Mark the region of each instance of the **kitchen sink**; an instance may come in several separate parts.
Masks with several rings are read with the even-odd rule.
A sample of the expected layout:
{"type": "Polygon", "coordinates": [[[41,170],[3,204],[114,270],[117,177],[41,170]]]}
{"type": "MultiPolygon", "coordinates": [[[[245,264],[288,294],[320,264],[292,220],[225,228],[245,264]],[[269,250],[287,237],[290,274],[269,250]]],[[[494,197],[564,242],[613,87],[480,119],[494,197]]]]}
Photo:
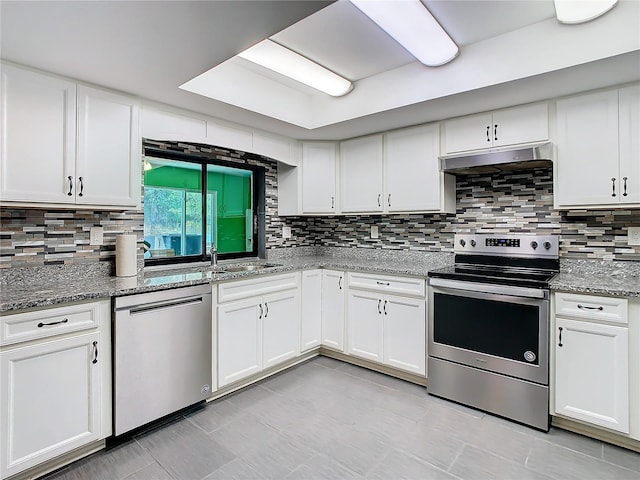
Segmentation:
{"type": "Polygon", "coordinates": [[[277,267],[281,265],[275,264],[248,264],[246,265],[238,265],[226,267],[222,267],[224,272],[231,273],[240,272],[244,272],[257,271],[277,267]]]}

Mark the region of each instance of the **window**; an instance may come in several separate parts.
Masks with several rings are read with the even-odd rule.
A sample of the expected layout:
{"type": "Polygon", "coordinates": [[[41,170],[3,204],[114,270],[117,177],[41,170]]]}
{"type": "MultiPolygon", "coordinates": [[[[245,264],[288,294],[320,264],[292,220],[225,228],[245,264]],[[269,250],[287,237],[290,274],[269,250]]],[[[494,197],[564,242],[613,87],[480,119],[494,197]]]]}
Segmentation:
{"type": "Polygon", "coordinates": [[[203,260],[208,259],[212,244],[216,246],[220,258],[254,257],[258,255],[256,214],[259,203],[256,192],[265,190],[257,188],[258,183],[264,183],[264,170],[259,167],[240,165],[173,152],[154,152],[150,154],[148,150],[145,155],[144,172],[144,234],[147,251],[145,255],[145,264],[161,264],[203,260]]]}

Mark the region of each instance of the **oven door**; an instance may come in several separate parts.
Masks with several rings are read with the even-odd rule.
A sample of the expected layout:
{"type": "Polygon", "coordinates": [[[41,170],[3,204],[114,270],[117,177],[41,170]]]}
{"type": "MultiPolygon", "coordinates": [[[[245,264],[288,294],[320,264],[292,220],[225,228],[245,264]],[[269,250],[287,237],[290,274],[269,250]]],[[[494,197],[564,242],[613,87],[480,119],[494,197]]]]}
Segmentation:
{"type": "Polygon", "coordinates": [[[429,278],[429,323],[428,348],[429,356],[541,384],[548,385],[549,290],[476,283],[436,278],[429,278]]]}

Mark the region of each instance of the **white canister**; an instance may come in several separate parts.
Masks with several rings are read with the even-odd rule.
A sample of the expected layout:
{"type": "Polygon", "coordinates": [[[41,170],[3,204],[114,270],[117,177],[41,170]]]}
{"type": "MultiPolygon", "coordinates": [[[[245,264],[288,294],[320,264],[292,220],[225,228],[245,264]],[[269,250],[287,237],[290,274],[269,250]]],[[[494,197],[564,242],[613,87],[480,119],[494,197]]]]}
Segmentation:
{"type": "Polygon", "coordinates": [[[121,277],[129,277],[137,275],[137,236],[134,234],[124,234],[116,236],[116,276],[121,277]]]}

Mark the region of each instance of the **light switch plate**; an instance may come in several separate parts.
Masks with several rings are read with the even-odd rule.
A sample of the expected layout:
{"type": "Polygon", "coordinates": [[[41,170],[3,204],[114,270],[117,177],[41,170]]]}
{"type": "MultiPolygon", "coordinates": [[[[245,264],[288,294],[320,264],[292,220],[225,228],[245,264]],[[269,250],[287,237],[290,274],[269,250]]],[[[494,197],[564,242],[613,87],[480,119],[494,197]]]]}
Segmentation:
{"type": "Polygon", "coordinates": [[[378,239],[379,237],[379,227],[376,225],[372,225],[371,228],[371,234],[370,232],[371,239],[378,239]]]}
{"type": "Polygon", "coordinates": [[[640,246],[640,227],[628,227],[628,245],[640,246]]]}
{"type": "Polygon", "coordinates": [[[99,226],[95,226],[90,228],[90,245],[103,245],[104,241],[103,234],[103,227],[99,226]]]}
{"type": "Polygon", "coordinates": [[[282,235],[283,239],[290,239],[292,236],[292,230],[290,226],[283,226],[282,229],[282,235]]]}

